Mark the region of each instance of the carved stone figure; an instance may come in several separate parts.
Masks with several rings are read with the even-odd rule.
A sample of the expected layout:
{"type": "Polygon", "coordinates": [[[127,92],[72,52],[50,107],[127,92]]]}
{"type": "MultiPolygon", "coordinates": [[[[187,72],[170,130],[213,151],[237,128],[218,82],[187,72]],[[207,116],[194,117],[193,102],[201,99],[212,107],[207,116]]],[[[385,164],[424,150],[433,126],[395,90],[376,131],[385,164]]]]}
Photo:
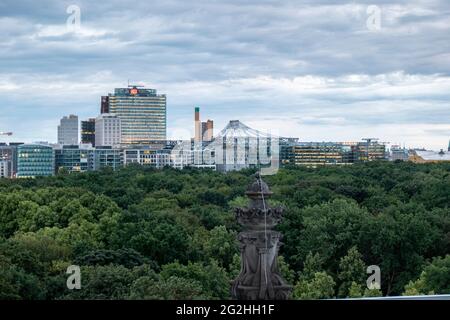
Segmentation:
{"type": "Polygon", "coordinates": [[[236,208],[235,213],[238,223],[242,225],[244,230],[238,234],[238,240],[240,241],[241,257],[241,270],[239,275],[232,285],[232,294],[233,298],[243,300],[283,300],[288,299],[292,290],[291,286],[285,283],[279,272],[277,263],[278,251],[281,244],[281,233],[271,229],[280,222],[283,213],[283,209],[279,207],[269,207],[267,201],[272,194],[267,185],[257,173],[255,181],[247,188],[246,194],[250,200],[250,205],[246,208],[236,208]]]}

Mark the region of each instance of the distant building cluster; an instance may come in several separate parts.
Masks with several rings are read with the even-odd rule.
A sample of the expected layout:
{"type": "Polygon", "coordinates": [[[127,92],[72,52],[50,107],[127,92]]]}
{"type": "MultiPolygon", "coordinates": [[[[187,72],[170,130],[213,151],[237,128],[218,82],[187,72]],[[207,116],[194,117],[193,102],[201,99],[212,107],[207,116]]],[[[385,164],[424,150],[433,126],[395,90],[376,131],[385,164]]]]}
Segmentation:
{"type": "Polygon", "coordinates": [[[303,165],[311,167],[315,167],[325,165],[348,165],[359,162],[382,160],[388,160],[388,153],[385,144],[378,143],[376,140],[366,139],[366,142],[295,142],[282,147],[287,149],[282,153],[286,156],[282,160],[283,164],[299,165],[303,165]]]}
{"type": "Polygon", "coordinates": [[[194,137],[186,141],[177,141],[167,140],[166,95],[158,94],[156,90],[130,85],[128,88],[116,88],[113,94],[101,97],[99,115],[80,122],[77,115],[63,116],[57,129],[57,143],[36,142],[31,144],[15,143],[0,143],[0,177],[15,178],[50,176],[62,171],[70,172],[82,172],[98,170],[108,166],[114,169],[132,164],[162,168],[167,166],[179,169],[187,167],[205,168],[221,171],[231,171],[255,166],[260,167],[273,165],[274,159],[278,166],[300,166],[315,167],[331,165],[350,165],[360,162],[383,160],[398,161],[411,161],[419,163],[450,161],[450,144],[447,152],[442,151],[410,150],[393,144],[388,151],[386,142],[380,142],[375,138],[366,138],[356,142],[302,142],[297,138],[279,137],[250,128],[238,120],[233,120],[221,131],[214,136],[214,120],[201,121],[199,107],[194,108],[194,137]]]}

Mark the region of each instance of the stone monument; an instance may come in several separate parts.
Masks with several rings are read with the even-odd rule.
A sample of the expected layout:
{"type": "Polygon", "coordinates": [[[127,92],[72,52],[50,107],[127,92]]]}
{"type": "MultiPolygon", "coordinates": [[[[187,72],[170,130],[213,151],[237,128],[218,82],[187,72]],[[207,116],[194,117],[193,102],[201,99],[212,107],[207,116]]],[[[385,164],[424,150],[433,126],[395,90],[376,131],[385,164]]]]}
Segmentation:
{"type": "Polygon", "coordinates": [[[286,283],[280,275],[277,262],[278,252],[281,242],[281,233],[272,230],[280,221],[284,210],[280,207],[268,207],[267,200],[272,194],[268,186],[261,178],[259,174],[256,174],[256,179],[247,189],[246,194],[250,201],[249,207],[243,208],[237,208],[235,211],[236,218],[239,224],[243,225],[243,231],[239,233],[238,238],[240,242],[241,256],[241,270],[239,275],[232,285],[232,298],[242,300],[284,300],[288,299],[293,288],[286,283]]]}

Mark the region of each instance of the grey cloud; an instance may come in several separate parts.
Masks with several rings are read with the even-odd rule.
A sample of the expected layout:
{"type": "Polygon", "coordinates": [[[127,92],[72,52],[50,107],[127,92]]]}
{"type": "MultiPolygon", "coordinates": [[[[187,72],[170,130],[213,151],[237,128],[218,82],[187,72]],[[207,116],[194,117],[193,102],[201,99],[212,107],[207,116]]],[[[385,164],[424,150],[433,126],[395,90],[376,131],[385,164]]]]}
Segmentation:
{"type": "Polygon", "coordinates": [[[366,27],[366,8],[375,1],[263,1],[259,0],[207,1],[65,1],[47,0],[42,1],[2,0],[0,6],[0,107],[15,107],[18,116],[38,109],[40,119],[50,118],[54,123],[61,114],[78,111],[81,117],[93,116],[98,110],[98,96],[109,92],[129,79],[146,83],[169,95],[169,121],[175,122],[188,115],[193,104],[202,104],[215,118],[249,116],[258,111],[269,115],[286,114],[291,117],[304,113],[312,118],[305,120],[318,125],[325,125],[337,119],[350,125],[357,123],[450,123],[450,114],[443,106],[449,98],[448,85],[426,90],[430,76],[446,81],[450,75],[449,2],[444,0],[376,1],[382,10],[382,29],[378,32],[369,32],[366,27]],[[424,89],[407,92],[395,84],[370,78],[376,75],[396,73],[421,76],[424,89]],[[283,84],[285,80],[309,75],[335,81],[338,85],[310,90],[298,90],[283,84]],[[81,8],[82,29],[86,32],[78,34],[64,32],[67,15],[65,10],[69,4],[78,4],[81,8]],[[400,105],[416,101],[406,113],[403,109],[361,115],[357,112],[367,104],[386,105],[400,105]],[[343,81],[343,77],[351,74],[370,76],[368,83],[358,89],[343,81]],[[258,77],[270,77],[268,84],[258,84],[258,77]],[[28,92],[32,101],[23,101],[23,91],[28,92]],[[58,87],[55,91],[45,89],[46,84],[58,87]],[[3,89],[16,84],[20,89],[3,89]]]}

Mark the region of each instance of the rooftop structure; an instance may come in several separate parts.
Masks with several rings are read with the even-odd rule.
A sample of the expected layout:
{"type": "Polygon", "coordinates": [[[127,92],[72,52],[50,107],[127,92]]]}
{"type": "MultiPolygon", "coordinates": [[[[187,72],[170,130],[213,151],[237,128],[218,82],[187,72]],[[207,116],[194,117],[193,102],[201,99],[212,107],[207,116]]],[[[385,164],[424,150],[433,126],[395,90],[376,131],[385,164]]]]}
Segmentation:
{"type": "Polygon", "coordinates": [[[438,162],[446,162],[450,161],[450,152],[444,152],[442,149],[440,152],[423,150],[413,150],[411,157],[410,155],[410,160],[416,163],[438,162]]]}

